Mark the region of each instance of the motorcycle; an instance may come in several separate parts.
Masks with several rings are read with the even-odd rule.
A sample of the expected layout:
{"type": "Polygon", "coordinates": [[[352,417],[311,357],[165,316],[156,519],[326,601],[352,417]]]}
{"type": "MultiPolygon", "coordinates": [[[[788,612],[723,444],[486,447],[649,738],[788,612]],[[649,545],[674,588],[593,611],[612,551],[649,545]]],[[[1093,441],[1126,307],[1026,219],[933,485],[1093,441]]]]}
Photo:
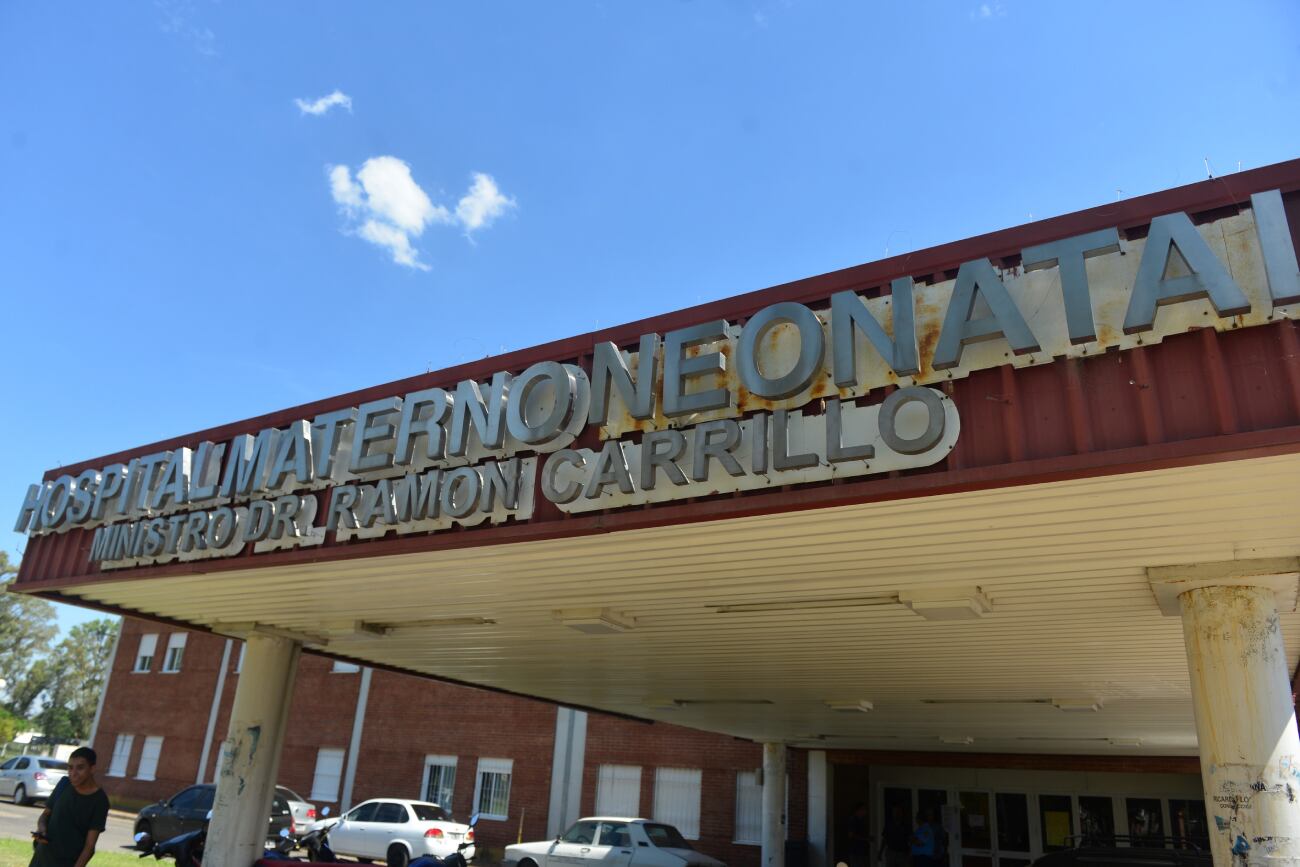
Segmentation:
{"type": "MultiPolygon", "coordinates": [[[[322,827],[318,827],[297,838],[297,846],[303,849],[307,852],[309,862],[318,863],[337,863],[337,858],[328,844],[328,835],[335,825],[331,824],[322,827]]],[[[321,810],[322,819],[327,818],[331,812],[328,806],[321,810]]]]}
{"type": "MultiPolygon", "coordinates": [[[[136,834],[134,838],[137,846],[141,851],[138,857],[143,858],[153,855],[156,860],[172,857],[179,867],[201,867],[204,853],[208,828],[212,815],[209,811],[201,828],[161,841],[153,841],[149,834],[142,832],[136,834]]],[[[288,855],[295,847],[296,842],[286,829],[280,831],[280,838],[273,847],[264,849],[262,860],[285,861],[297,860],[288,855]]]]}
{"type": "Polygon", "coordinates": [[[156,861],[166,858],[173,858],[179,867],[201,867],[207,828],[206,824],[202,828],[173,837],[163,841],[154,841],[149,834],[142,832],[135,834],[135,841],[140,851],[139,857],[144,858],[152,854],[156,861]]]}

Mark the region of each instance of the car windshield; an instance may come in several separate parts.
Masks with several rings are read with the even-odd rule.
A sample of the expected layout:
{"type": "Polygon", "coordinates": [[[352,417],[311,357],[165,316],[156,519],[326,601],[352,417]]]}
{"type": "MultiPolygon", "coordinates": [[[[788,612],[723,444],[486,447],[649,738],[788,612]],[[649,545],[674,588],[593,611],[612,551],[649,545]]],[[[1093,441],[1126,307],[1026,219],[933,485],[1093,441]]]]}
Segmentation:
{"type": "Polygon", "coordinates": [[[643,824],[643,830],[655,846],[661,848],[691,849],[692,848],[676,828],[670,825],[651,823],[643,824]]]}
{"type": "Polygon", "coordinates": [[[66,771],[68,767],[66,762],[60,760],[48,759],[42,759],[39,761],[41,768],[49,770],[59,770],[66,771]]]}
{"type": "Polygon", "coordinates": [[[437,805],[426,803],[414,803],[409,805],[411,810],[415,813],[417,821],[451,821],[452,817],[447,812],[437,805]]]}

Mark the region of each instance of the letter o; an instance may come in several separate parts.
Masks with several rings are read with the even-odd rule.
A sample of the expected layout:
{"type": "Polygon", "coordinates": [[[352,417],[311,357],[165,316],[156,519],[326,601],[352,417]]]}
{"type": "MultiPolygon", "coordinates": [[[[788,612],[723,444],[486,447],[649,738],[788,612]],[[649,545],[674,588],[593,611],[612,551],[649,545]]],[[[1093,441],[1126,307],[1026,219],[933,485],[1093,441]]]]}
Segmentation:
{"type": "Polygon", "coordinates": [[[462,519],[469,515],[478,505],[482,485],[482,481],[477,471],[472,467],[458,467],[446,472],[440,498],[443,513],[457,519],[462,519]],[[463,501],[457,499],[461,488],[468,492],[463,495],[463,501]]]}
{"type": "Polygon", "coordinates": [[[233,509],[228,506],[224,506],[212,511],[206,534],[207,538],[207,544],[210,549],[223,549],[229,545],[234,538],[238,525],[233,509]]]}
{"type": "Polygon", "coordinates": [[[544,361],[530,366],[512,384],[507,414],[507,423],[510,434],[519,441],[528,444],[538,444],[551,439],[563,432],[572,412],[577,388],[574,374],[560,363],[553,361],[544,361]],[[528,417],[528,405],[530,397],[535,388],[548,380],[553,384],[555,401],[549,413],[536,424],[530,424],[528,417]]]}
{"type": "Polygon", "coordinates": [[[810,386],[822,366],[825,346],[825,337],[820,320],[807,306],[794,302],[781,302],[762,309],[746,323],[740,336],[738,350],[738,365],[741,382],[750,392],[761,397],[776,400],[792,397],[810,386]],[[770,329],[785,322],[796,325],[800,339],[799,355],[791,370],[778,378],[765,377],[758,366],[756,351],[760,342],[770,329]]]}
{"type": "Polygon", "coordinates": [[[889,448],[899,454],[912,455],[923,453],[935,447],[944,435],[946,423],[945,407],[939,395],[931,389],[917,386],[909,386],[896,390],[881,403],[878,419],[880,437],[889,448]],[[927,426],[919,436],[908,439],[899,436],[896,429],[897,415],[904,406],[913,402],[922,403],[928,412],[927,426]]]}
{"type": "Polygon", "coordinates": [[[41,523],[43,529],[52,529],[58,527],[63,521],[66,515],[75,482],[70,475],[62,475],[54,482],[46,499],[42,510],[41,523]]]}

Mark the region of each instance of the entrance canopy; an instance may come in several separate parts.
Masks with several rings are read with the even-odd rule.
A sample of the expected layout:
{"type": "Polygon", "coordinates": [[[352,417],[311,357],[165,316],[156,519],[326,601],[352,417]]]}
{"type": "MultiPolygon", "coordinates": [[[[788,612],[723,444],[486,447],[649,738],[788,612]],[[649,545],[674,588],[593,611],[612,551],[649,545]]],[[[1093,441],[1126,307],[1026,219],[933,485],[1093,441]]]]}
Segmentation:
{"type": "Polygon", "coordinates": [[[300,407],[52,471],[26,493],[17,525],[32,535],[17,590],[237,636],[259,629],[341,658],[588,707],[759,739],[821,747],[1012,752],[1190,754],[1197,750],[1181,622],[1151,584],[1158,568],[1265,563],[1275,576],[1286,646],[1300,649],[1293,573],[1300,574],[1300,280],[1294,249],[1300,211],[1300,160],[1012,229],[300,407]]]}

